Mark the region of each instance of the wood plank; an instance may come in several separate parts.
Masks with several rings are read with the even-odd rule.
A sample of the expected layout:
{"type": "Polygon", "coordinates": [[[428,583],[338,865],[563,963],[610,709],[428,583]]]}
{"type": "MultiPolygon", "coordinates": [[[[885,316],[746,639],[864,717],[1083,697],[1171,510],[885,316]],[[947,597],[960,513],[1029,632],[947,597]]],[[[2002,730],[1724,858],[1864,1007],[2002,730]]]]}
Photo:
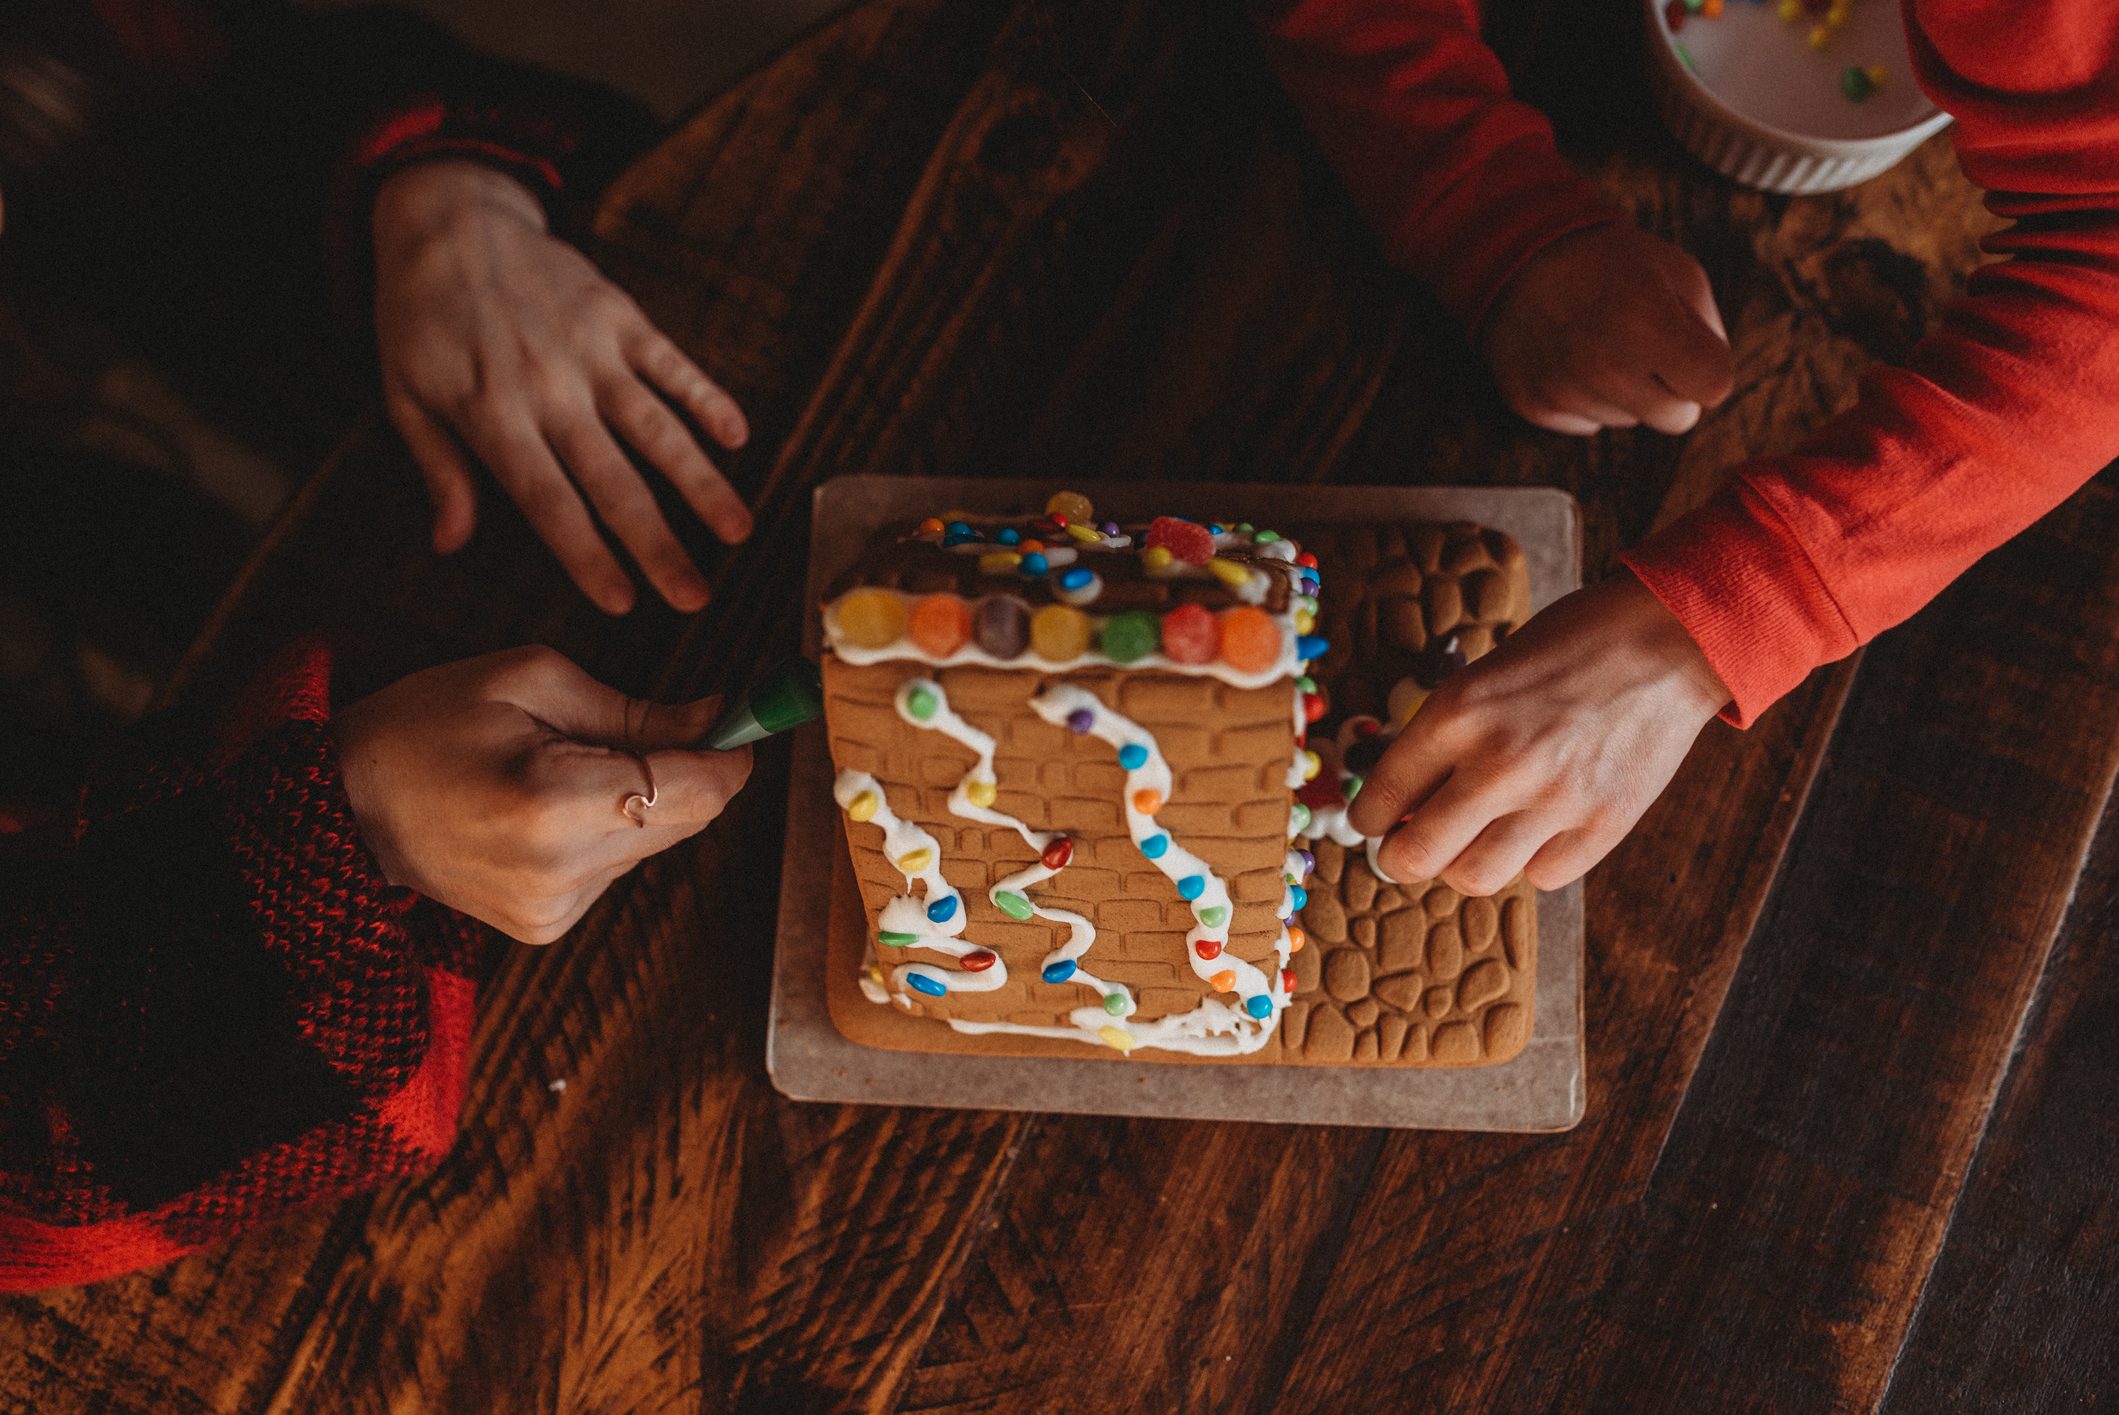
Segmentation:
{"type": "Polygon", "coordinates": [[[2111,1180],[2119,1170],[2119,1126],[2114,1125],[2112,1097],[2119,1092],[2119,797],[2109,803],[2031,1015],[1897,1360],[1881,1408],[1910,1415],[1942,1410],[2045,1411],[2094,1408],[2119,1387],[2119,1221],[2111,1180]]]}

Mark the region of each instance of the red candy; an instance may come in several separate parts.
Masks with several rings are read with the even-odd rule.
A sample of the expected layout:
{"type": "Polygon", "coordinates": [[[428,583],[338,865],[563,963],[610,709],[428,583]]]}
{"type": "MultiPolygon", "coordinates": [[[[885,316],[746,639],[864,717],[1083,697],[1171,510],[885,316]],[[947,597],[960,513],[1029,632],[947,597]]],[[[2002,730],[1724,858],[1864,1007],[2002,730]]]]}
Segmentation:
{"type": "Polygon", "coordinates": [[[982,972],[992,967],[997,960],[997,955],[990,951],[981,949],[967,954],[960,960],[961,968],[968,972],[982,972]]]}
{"type": "Polygon", "coordinates": [[[1318,693],[1304,694],[1303,707],[1305,722],[1314,724],[1326,714],[1327,703],[1321,689],[1318,693]]]}
{"type": "Polygon", "coordinates": [[[1296,555],[1294,562],[1297,566],[1312,569],[1318,568],[1318,562],[1316,556],[1312,553],[1304,551],[1296,555]]]}
{"type": "Polygon", "coordinates": [[[1164,515],[1155,519],[1147,531],[1144,542],[1146,548],[1167,548],[1175,559],[1202,566],[1214,555],[1213,537],[1204,525],[1164,515]]]}
{"type": "Polygon", "coordinates": [[[1221,646],[1221,626],[1212,612],[1199,604],[1185,604],[1172,609],[1162,618],[1161,643],[1163,653],[1174,662],[1191,665],[1213,663],[1219,655],[1221,646]]]}
{"type": "Polygon", "coordinates": [[[1064,835],[1055,839],[1045,847],[1041,854],[1041,862],[1045,868],[1056,871],[1065,868],[1070,861],[1073,852],[1072,839],[1064,835]]]}
{"type": "Polygon", "coordinates": [[[1202,960],[1211,961],[1219,957],[1225,947],[1222,941],[1212,938],[1203,938],[1194,943],[1195,951],[1202,960]]]}
{"type": "Polygon", "coordinates": [[[1292,995],[1296,991],[1297,985],[1296,973],[1291,968],[1284,968],[1281,973],[1282,989],[1284,993],[1292,995]]]}

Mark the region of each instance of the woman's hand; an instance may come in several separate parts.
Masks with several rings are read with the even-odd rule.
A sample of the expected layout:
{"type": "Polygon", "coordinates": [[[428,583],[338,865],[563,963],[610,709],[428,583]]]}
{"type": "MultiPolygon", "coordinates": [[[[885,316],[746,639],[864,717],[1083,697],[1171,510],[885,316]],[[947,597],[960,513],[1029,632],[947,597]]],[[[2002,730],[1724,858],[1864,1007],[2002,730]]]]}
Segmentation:
{"type": "Polygon", "coordinates": [[[718,699],[671,708],[633,699],[599,683],[562,655],[533,646],[492,654],[416,673],[351,706],[335,720],[344,782],[365,842],[393,884],[410,887],[527,943],[548,943],[566,933],[610,883],[642,860],[697,832],[714,819],[747,778],[751,753],[689,750],[712,725],[718,699]],[[648,793],[651,769],[656,802],[644,810],[627,798],[648,793]]]}
{"type": "Polygon", "coordinates": [[[1704,724],[1726,704],[1730,694],[1677,620],[1629,573],[1565,597],[1430,695],[1369,776],[1348,810],[1350,823],[1367,836],[1388,833],[1377,858],[1386,875],[1401,881],[1440,879],[1464,894],[1490,895],[1521,873],[1540,889],[1556,889],[1583,875],[1619,842],[1668,783],[1704,724]]]}
{"type": "Polygon", "coordinates": [[[735,543],[750,534],[752,517],[676,409],[723,447],[740,448],[749,435],[742,411],[577,250],[547,233],[543,209],[528,190],[505,174],[468,161],[433,161],[394,174],[382,184],[374,204],[375,320],[387,409],[422,472],[436,509],[434,545],[444,555],[462,547],[476,524],[475,464],[489,469],[584,593],[608,613],[625,613],[634,604],[633,584],[596,527],[597,519],[613,533],[666,601],[688,613],[704,606],[709,588],[669,526],[629,454],[660,471],[722,540],[735,543]]]}
{"type": "Polygon", "coordinates": [[[1480,347],[1507,402],[1526,420],[1554,432],[1585,435],[1604,427],[1648,426],[1667,433],[1681,433],[1696,425],[1703,408],[1721,402],[1733,388],[1733,359],[1705,271],[1683,251],[1624,222],[1569,235],[1541,251],[1506,286],[1481,334],[1480,347]]]}

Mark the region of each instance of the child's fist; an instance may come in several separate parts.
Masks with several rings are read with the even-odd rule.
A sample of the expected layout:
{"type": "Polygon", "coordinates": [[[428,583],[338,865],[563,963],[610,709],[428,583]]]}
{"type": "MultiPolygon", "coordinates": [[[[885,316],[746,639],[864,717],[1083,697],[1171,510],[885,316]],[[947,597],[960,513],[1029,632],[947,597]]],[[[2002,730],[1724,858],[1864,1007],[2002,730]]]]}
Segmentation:
{"type": "Polygon", "coordinates": [[[1602,427],[1648,426],[1667,433],[1684,433],[1732,390],[1733,368],[1727,337],[1704,271],[1689,255],[1625,222],[1566,236],[1539,253],[1506,286],[1480,337],[1481,349],[1507,402],[1526,420],[1552,431],[1586,436],[1602,427]]]}

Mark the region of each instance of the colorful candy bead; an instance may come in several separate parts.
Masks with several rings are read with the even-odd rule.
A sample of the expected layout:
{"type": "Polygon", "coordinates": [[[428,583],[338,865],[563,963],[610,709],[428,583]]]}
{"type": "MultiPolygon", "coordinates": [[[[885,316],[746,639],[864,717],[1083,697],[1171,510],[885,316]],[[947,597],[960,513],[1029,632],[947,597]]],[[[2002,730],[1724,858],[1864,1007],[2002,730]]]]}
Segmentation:
{"type": "Polygon", "coordinates": [[[1269,529],[1256,531],[1253,537],[1254,544],[1271,544],[1279,541],[1283,538],[1276,532],[1269,529]]]}
{"type": "Polygon", "coordinates": [[[1064,528],[1069,538],[1083,544],[1099,544],[1103,538],[1102,533],[1090,525],[1070,521],[1064,528]]]}
{"type": "Polygon", "coordinates": [[[899,931],[878,931],[878,942],[891,947],[908,947],[921,941],[919,934],[899,931]]]}
{"type": "Polygon", "coordinates": [[[1297,985],[1296,974],[1292,968],[1282,968],[1281,973],[1281,989],[1283,993],[1292,995],[1296,991],[1297,985]]]}
{"type": "Polygon", "coordinates": [[[937,997],[946,996],[947,986],[941,981],[921,972],[911,972],[906,975],[907,985],[916,991],[928,996],[937,997]]]}
{"type": "Polygon", "coordinates": [[[1098,1036],[1109,1046],[1122,1054],[1130,1053],[1138,1044],[1126,1029],[1113,1026],[1106,1026],[1099,1029],[1098,1036]]]}
{"type": "Polygon", "coordinates": [[[1289,924],[1286,929],[1290,954],[1298,953],[1306,946],[1307,940],[1306,931],[1297,925],[1289,924]]]}
{"type": "Polygon", "coordinates": [[[1303,717],[1306,723],[1315,724],[1328,712],[1328,700],[1320,693],[1304,693],[1302,700],[1303,717]]]}
{"type": "Polygon", "coordinates": [[[1136,813],[1150,817],[1162,808],[1163,798],[1159,792],[1145,788],[1134,793],[1131,799],[1131,803],[1136,813]]]}
{"type": "Polygon", "coordinates": [[[973,627],[974,639],[980,649],[997,659],[1008,660],[1020,656],[1028,644],[1029,628],[1029,611],[1022,601],[1012,596],[996,595],[980,599],[974,616],[973,627]]]}
{"type": "Polygon", "coordinates": [[[1297,637],[1296,652],[1298,658],[1307,661],[1312,661],[1323,658],[1329,651],[1330,647],[1329,641],[1320,636],[1312,634],[1304,634],[1297,637]]]}
{"type": "Polygon", "coordinates": [[[1305,908],[1308,900],[1308,894],[1304,887],[1298,885],[1290,888],[1289,893],[1293,909],[1298,912],[1305,908]]]}
{"type": "Polygon", "coordinates": [[[1293,616],[1293,624],[1298,634],[1309,634],[1313,632],[1316,626],[1316,617],[1315,612],[1305,608],[1298,608],[1293,616]]]}
{"type": "Polygon", "coordinates": [[[1302,875],[1306,877],[1314,872],[1316,868],[1315,854],[1310,850],[1306,848],[1295,851],[1300,862],[1302,875]]]}
{"type": "Polygon", "coordinates": [[[1139,846],[1141,852],[1146,858],[1153,860],[1162,858],[1170,848],[1171,840],[1167,834],[1158,832],[1142,839],[1139,846]]]}
{"type": "Polygon", "coordinates": [[[1267,671],[1280,659],[1284,642],[1281,627],[1264,611],[1256,606],[1242,605],[1223,610],[1219,617],[1221,657],[1232,667],[1241,672],[1256,673],[1267,671]]]}
{"type": "Polygon", "coordinates": [[[1297,567],[1314,570],[1318,568],[1318,560],[1313,552],[1304,551],[1297,554],[1293,562],[1297,567]]]}
{"type": "Polygon", "coordinates": [[[1180,897],[1188,901],[1196,900],[1201,897],[1205,890],[1207,881],[1204,876],[1195,874],[1183,877],[1176,882],[1176,887],[1180,897]]]}
{"type": "Polygon", "coordinates": [[[1091,709],[1082,708],[1071,711],[1066,718],[1066,724],[1070,731],[1078,735],[1088,733],[1095,724],[1095,715],[1091,709]]]}
{"type": "Polygon", "coordinates": [[[1107,520],[1099,523],[1099,528],[1105,538],[1114,538],[1119,536],[1121,527],[1114,521],[1107,520]]]}
{"type": "Polygon", "coordinates": [[[922,521],[917,528],[920,536],[940,537],[946,530],[945,523],[938,518],[930,517],[922,521]]]}
{"type": "Polygon", "coordinates": [[[1009,918],[1020,921],[1027,920],[1032,916],[1032,906],[1024,895],[1015,891],[1004,890],[994,893],[993,902],[1009,918]]]}
{"type": "Polygon", "coordinates": [[[945,534],[970,536],[977,534],[967,521],[960,518],[951,520],[945,527],[945,534]]]}
{"type": "Polygon", "coordinates": [[[1042,540],[1031,538],[1026,538],[1018,543],[1018,549],[1022,554],[1041,553],[1047,548],[1042,540]]]}
{"type": "Polygon", "coordinates": [[[906,852],[897,858],[896,864],[900,871],[908,875],[922,873],[934,863],[935,853],[932,848],[922,846],[906,852]]]}
{"type": "Polygon", "coordinates": [[[1166,547],[1157,546],[1146,549],[1141,557],[1144,570],[1151,575],[1158,575],[1169,571],[1175,562],[1175,558],[1166,547]]]}
{"type": "Polygon", "coordinates": [[[998,960],[998,956],[989,950],[979,949],[964,955],[959,962],[963,970],[974,973],[988,971],[998,960]]]}
{"type": "Polygon", "coordinates": [[[1030,618],[1030,637],[1033,650],[1041,657],[1053,662],[1072,661],[1089,650],[1094,630],[1091,620],[1079,610],[1065,605],[1047,605],[1038,609],[1030,618]]]}
{"type": "Polygon", "coordinates": [[[1211,611],[1199,604],[1182,604],[1164,614],[1161,624],[1162,651],[1172,662],[1190,665],[1201,665],[1213,662],[1221,653],[1221,626],[1211,611]]]}
{"type": "Polygon", "coordinates": [[[1311,808],[1299,800],[1291,807],[1291,831],[1298,834],[1306,830],[1311,823],[1312,815],[1311,808]]]}
{"type": "Polygon", "coordinates": [[[1204,565],[1214,558],[1213,532],[1195,522],[1162,515],[1151,522],[1144,540],[1145,547],[1167,549],[1175,559],[1198,565],[1204,565]]]}
{"type": "Polygon", "coordinates": [[[946,923],[955,916],[959,905],[958,896],[951,894],[936,900],[927,905],[925,912],[929,920],[938,924],[946,923]]]}
{"type": "Polygon", "coordinates": [[[1070,523],[1091,521],[1093,517],[1093,503],[1080,492],[1063,490],[1055,493],[1046,502],[1044,510],[1048,516],[1063,517],[1070,523]]]}
{"type": "Polygon", "coordinates": [[[1149,755],[1147,748],[1140,743],[1129,743],[1119,749],[1118,762],[1121,767],[1127,770],[1137,770],[1146,765],[1149,755]]]}
{"type": "Polygon", "coordinates": [[[1072,606],[1081,607],[1094,603],[1102,594],[1104,587],[1102,579],[1093,571],[1078,566],[1066,570],[1060,579],[1056,594],[1062,602],[1072,606]]]}
{"type": "Polygon", "coordinates": [[[1023,538],[1020,532],[1011,526],[998,532],[995,537],[996,542],[1002,545],[1011,547],[1018,546],[1023,538]]]}
{"type": "Polygon", "coordinates": [[[1209,928],[1220,928],[1227,922],[1229,910],[1226,905],[1213,905],[1202,908],[1196,912],[1200,924],[1209,928]]]}
{"type": "Polygon", "coordinates": [[[1074,976],[1077,970],[1076,961],[1069,959],[1063,959],[1043,967],[1040,976],[1043,981],[1050,984],[1064,983],[1074,976]]]}
{"type": "Polygon", "coordinates": [[[991,809],[997,798],[997,785],[993,781],[975,780],[966,784],[965,789],[966,800],[973,806],[980,809],[991,809]]]}
{"type": "Polygon", "coordinates": [[[1322,764],[1319,755],[1314,751],[1305,749],[1299,755],[1302,779],[1305,783],[1314,780],[1320,773],[1322,764]]]}
{"type": "Polygon", "coordinates": [[[1112,992],[1104,996],[1102,1005],[1107,1014],[1124,1017],[1130,1009],[1130,1000],[1126,993],[1120,992],[1112,992]]]}
{"type": "Polygon", "coordinates": [[[1158,621],[1154,615],[1145,611],[1134,610],[1118,614],[1105,621],[1101,629],[1100,643],[1103,653],[1115,663],[1125,664],[1134,662],[1154,652],[1159,644],[1160,634],[1158,621]]]}
{"type": "Polygon", "coordinates": [[[1273,1013],[1273,1001],[1269,995],[1259,994],[1245,1000],[1244,1005],[1246,1012],[1255,1019],[1264,1020],[1273,1013]]]}
{"type": "Polygon", "coordinates": [[[880,803],[876,792],[864,790],[856,795],[846,808],[848,818],[858,823],[864,823],[874,819],[880,803]]]}
{"type": "Polygon", "coordinates": [[[1048,573],[1051,567],[1047,557],[1042,551],[1023,554],[1019,567],[1020,573],[1027,578],[1040,577],[1048,573]]]}
{"type": "Polygon", "coordinates": [[[1232,588],[1241,588],[1249,582],[1251,572],[1246,566],[1222,557],[1212,557],[1206,563],[1205,567],[1210,574],[1232,588]]]}
{"type": "Polygon", "coordinates": [[[1062,870],[1070,863],[1074,848],[1070,836],[1060,835],[1047,844],[1041,852],[1040,860],[1044,868],[1054,871],[1062,870]]]}
{"type": "Polygon", "coordinates": [[[923,652],[938,658],[954,654],[970,639],[970,613],[963,601],[954,595],[934,594],[915,601],[908,616],[908,634],[923,652]]]}
{"type": "Polygon", "coordinates": [[[940,706],[940,699],[933,689],[923,684],[911,688],[905,695],[904,703],[907,714],[915,720],[924,722],[933,719],[940,706]]]}
{"type": "Polygon", "coordinates": [[[1221,955],[1225,946],[1222,940],[1214,938],[1201,938],[1194,942],[1194,951],[1202,961],[1213,961],[1221,955]]]}
{"type": "Polygon", "coordinates": [[[899,641],[905,629],[906,613],[902,599],[895,593],[880,589],[858,589],[847,593],[837,603],[837,618],[840,631],[851,643],[864,648],[882,648],[899,641]]]}
{"type": "Polygon", "coordinates": [[[1217,992],[1232,992],[1236,985],[1237,976],[1234,971],[1225,969],[1215,973],[1207,980],[1211,989],[1217,992]]]}

